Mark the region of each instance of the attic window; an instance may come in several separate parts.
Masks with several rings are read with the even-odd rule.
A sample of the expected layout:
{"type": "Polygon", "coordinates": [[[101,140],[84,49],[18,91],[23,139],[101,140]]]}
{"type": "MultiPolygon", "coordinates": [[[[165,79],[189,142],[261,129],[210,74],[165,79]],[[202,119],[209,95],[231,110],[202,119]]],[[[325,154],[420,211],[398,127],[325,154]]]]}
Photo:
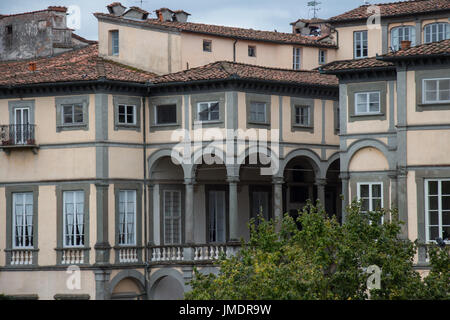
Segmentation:
{"type": "Polygon", "coordinates": [[[211,52],[212,50],[212,41],[210,40],[203,40],[203,51],[206,52],[211,52]]]}
{"type": "Polygon", "coordinates": [[[248,56],[251,57],[256,57],[256,46],[248,46],[248,56]]]}
{"type": "Polygon", "coordinates": [[[6,34],[9,36],[11,36],[13,32],[13,28],[12,25],[8,25],[7,27],[6,25],[6,34]]]}

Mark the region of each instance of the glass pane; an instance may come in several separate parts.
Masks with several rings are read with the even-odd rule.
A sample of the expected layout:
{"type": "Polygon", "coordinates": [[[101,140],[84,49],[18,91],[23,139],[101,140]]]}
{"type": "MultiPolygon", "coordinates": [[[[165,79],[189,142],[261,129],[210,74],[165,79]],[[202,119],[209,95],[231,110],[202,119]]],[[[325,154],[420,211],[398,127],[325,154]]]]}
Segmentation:
{"type": "Polygon", "coordinates": [[[439,224],[439,216],[438,211],[429,211],[429,225],[435,225],[435,226],[439,224]]]}
{"type": "Polygon", "coordinates": [[[439,227],[430,227],[429,230],[429,234],[430,240],[435,240],[440,237],[439,234],[439,227]]]}
{"type": "Polygon", "coordinates": [[[360,185],[360,197],[362,198],[369,197],[369,185],[360,185]]]}
{"type": "Polygon", "coordinates": [[[82,105],[75,105],[74,108],[74,123],[82,123],[83,121],[83,109],[82,105]]]}
{"type": "Polygon", "coordinates": [[[126,123],[131,124],[135,123],[134,122],[134,118],[133,114],[129,115],[131,114],[127,115],[126,119],[126,123]]]}
{"type": "Polygon", "coordinates": [[[376,197],[381,198],[381,185],[377,184],[373,184],[375,185],[372,185],[372,197],[376,197]]]}
{"type": "MultiPolygon", "coordinates": [[[[442,195],[450,195],[450,181],[442,181],[442,186],[441,184],[442,191],[442,195]]],[[[436,183],[437,185],[437,182],[436,183]]]]}
{"type": "Polygon", "coordinates": [[[430,196],[428,197],[429,199],[429,210],[438,210],[438,196],[430,196]]]}
{"type": "Polygon", "coordinates": [[[381,199],[373,199],[372,202],[372,210],[377,210],[382,208],[382,206],[381,199]]]}
{"type": "Polygon", "coordinates": [[[442,196],[442,210],[450,210],[450,196],[442,196]]]}
{"type": "MultiPolygon", "coordinates": [[[[436,181],[429,181],[428,184],[428,194],[431,195],[437,195],[438,193],[438,182],[436,181]]],[[[450,187],[450,181],[449,183],[449,189],[450,187]]],[[[444,182],[443,184],[443,189],[444,187],[444,182]]]]}
{"type": "Polygon", "coordinates": [[[446,225],[450,226],[450,211],[443,211],[442,214],[442,225],[446,225]]]}
{"type": "Polygon", "coordinates": [[[164,124],[175,123],[177,122],[176,113],[176,105],[165,105],[163,106],[157,106],[157,123],[160,124],[164,124]]]}
{"type": "Polygon", "coordinates": [[[365,212],[369,211],[369,200],[367,199],[363,199],[361,202],[361,210],[365,212]]]}
{"type": "Polygon", "coordinates": [[[125,114],[125,106],[124,105],[120,105],[118,106],[119,112],[119,114],[125,114]]]}
{"type": "Polygon", "coordinates": [[[450,226],[445,226],[447,227],[443,227],[442,239],[446,240],[450,240],[450,226]]]}

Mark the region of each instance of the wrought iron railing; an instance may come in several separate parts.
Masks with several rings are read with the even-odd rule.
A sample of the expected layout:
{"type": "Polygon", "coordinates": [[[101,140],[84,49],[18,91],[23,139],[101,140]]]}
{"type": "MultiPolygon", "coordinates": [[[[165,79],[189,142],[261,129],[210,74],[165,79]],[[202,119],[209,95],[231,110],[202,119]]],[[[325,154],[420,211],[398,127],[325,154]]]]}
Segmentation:
{"type": "Polygon", "coordinates": [[[3,146],[16,146],[25,145],[32,146],[36,145],[35,136],[35,125],[29,124],[20,124],[18,125],[0,125],[0,144],[3,146]]]}

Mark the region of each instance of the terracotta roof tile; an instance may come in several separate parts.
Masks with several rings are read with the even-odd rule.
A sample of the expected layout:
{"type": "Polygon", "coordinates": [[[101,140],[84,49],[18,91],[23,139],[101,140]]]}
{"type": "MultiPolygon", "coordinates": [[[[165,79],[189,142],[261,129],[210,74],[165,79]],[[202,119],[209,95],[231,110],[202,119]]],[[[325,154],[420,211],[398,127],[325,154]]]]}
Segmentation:
{"type": "Polygon", "coordinates": [[[239,79],[254,80],[273,81],[277,82],[309,85],[338,86],[338,81],[336,77],[331,75],[322,75],[316,71],[298,71],[286,69],[270,68],[240,63],[224,61],[219,61],[203,66],[176,73],[169,74],[157,77],[151,82],[157,84],[180,82],[215,80],[230,79],[235,78],[239,79]]]}
{"type": "Polygon", "coordinates": [[[450,55],[450,39],[445,40],[438,42],[434,42],[411,47],[407,49],[403,50],[399,50],[395,52],[391,52],[379,58],[385,60],[389,60],[390,58],[407,57],[419,56],[434,55],[450,55]]]}
{"type": "Polygon", "coordinates": [[[137,21],[126,19],[109,14],[99,13],[93,14],[98,18],[106,18],[118,20],[122,20],[133,23],[144,24],[167,28],[174,28],[180,30],[180,31],[214,35],[224,37],[236,38],[240,39],[258,41],[262,41],[301,45],[323,47],[330,47],[335,48],[335,45],[329,42],[319,42],[316,38],[304,36],[298,34],[256,30],[250,29],[205,24],[188,22],[165,21],[161,21],[158,19],[148,19],[145,21],[137,21]]]}
{"type": "Polygon", "coordinates": [[[24,61],[17,61],[0,63],[0,73],[2,76],[0,79],[0,86],[16,86],[32,84],[95,80],[103,78],[110,80],[143,83],[155,77],[155,74],[139,70],[98,57],[98,45],[94,44],[81,49],[68,52],[53,57],[24,61]],[[36,62],[36,72],[29,71],[29,62],[36,62]]]}
{"type": "MultiPolygon", "coordinates": [[[[422,13],[441,11],[450,11],[450,0],[412,0],[410,1],[406,1],[389,3],[373,4],[381,9],[381,17],[389,17],[411,15],[422,13]]],[[[368,7],[373,5],[362,5],[362,6],[344,13],[330,18],[327,22],[339,22],[352,21],[366,19],[374,13],[370,12],[367,12],[368,7]]]]}
{"type": "Polygon", "coordinates": [[[327,64],[318,69],[322,72],[329,73],[341,71],[347,71],[357,69],[374,69],[379,68],[394,67],[393,63],[377,60],[376,56],[371,58],[348,60],[335,61],[327,64]]]}

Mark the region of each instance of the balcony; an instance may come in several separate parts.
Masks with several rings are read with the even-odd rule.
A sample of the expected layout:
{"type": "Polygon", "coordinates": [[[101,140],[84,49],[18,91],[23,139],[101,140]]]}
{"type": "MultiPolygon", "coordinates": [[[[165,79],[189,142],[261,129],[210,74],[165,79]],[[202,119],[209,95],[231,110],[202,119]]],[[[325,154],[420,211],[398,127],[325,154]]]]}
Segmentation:
{"type": "Polygon", "coordinates": [[[36,125],[28,124],[21,124],[17,125],[0,125],[0,148],[8,154],[13,150],[17,150],[30,149],[35,154],[37,154],[38,146],[35,139],[35,129],[36,125]]]}

